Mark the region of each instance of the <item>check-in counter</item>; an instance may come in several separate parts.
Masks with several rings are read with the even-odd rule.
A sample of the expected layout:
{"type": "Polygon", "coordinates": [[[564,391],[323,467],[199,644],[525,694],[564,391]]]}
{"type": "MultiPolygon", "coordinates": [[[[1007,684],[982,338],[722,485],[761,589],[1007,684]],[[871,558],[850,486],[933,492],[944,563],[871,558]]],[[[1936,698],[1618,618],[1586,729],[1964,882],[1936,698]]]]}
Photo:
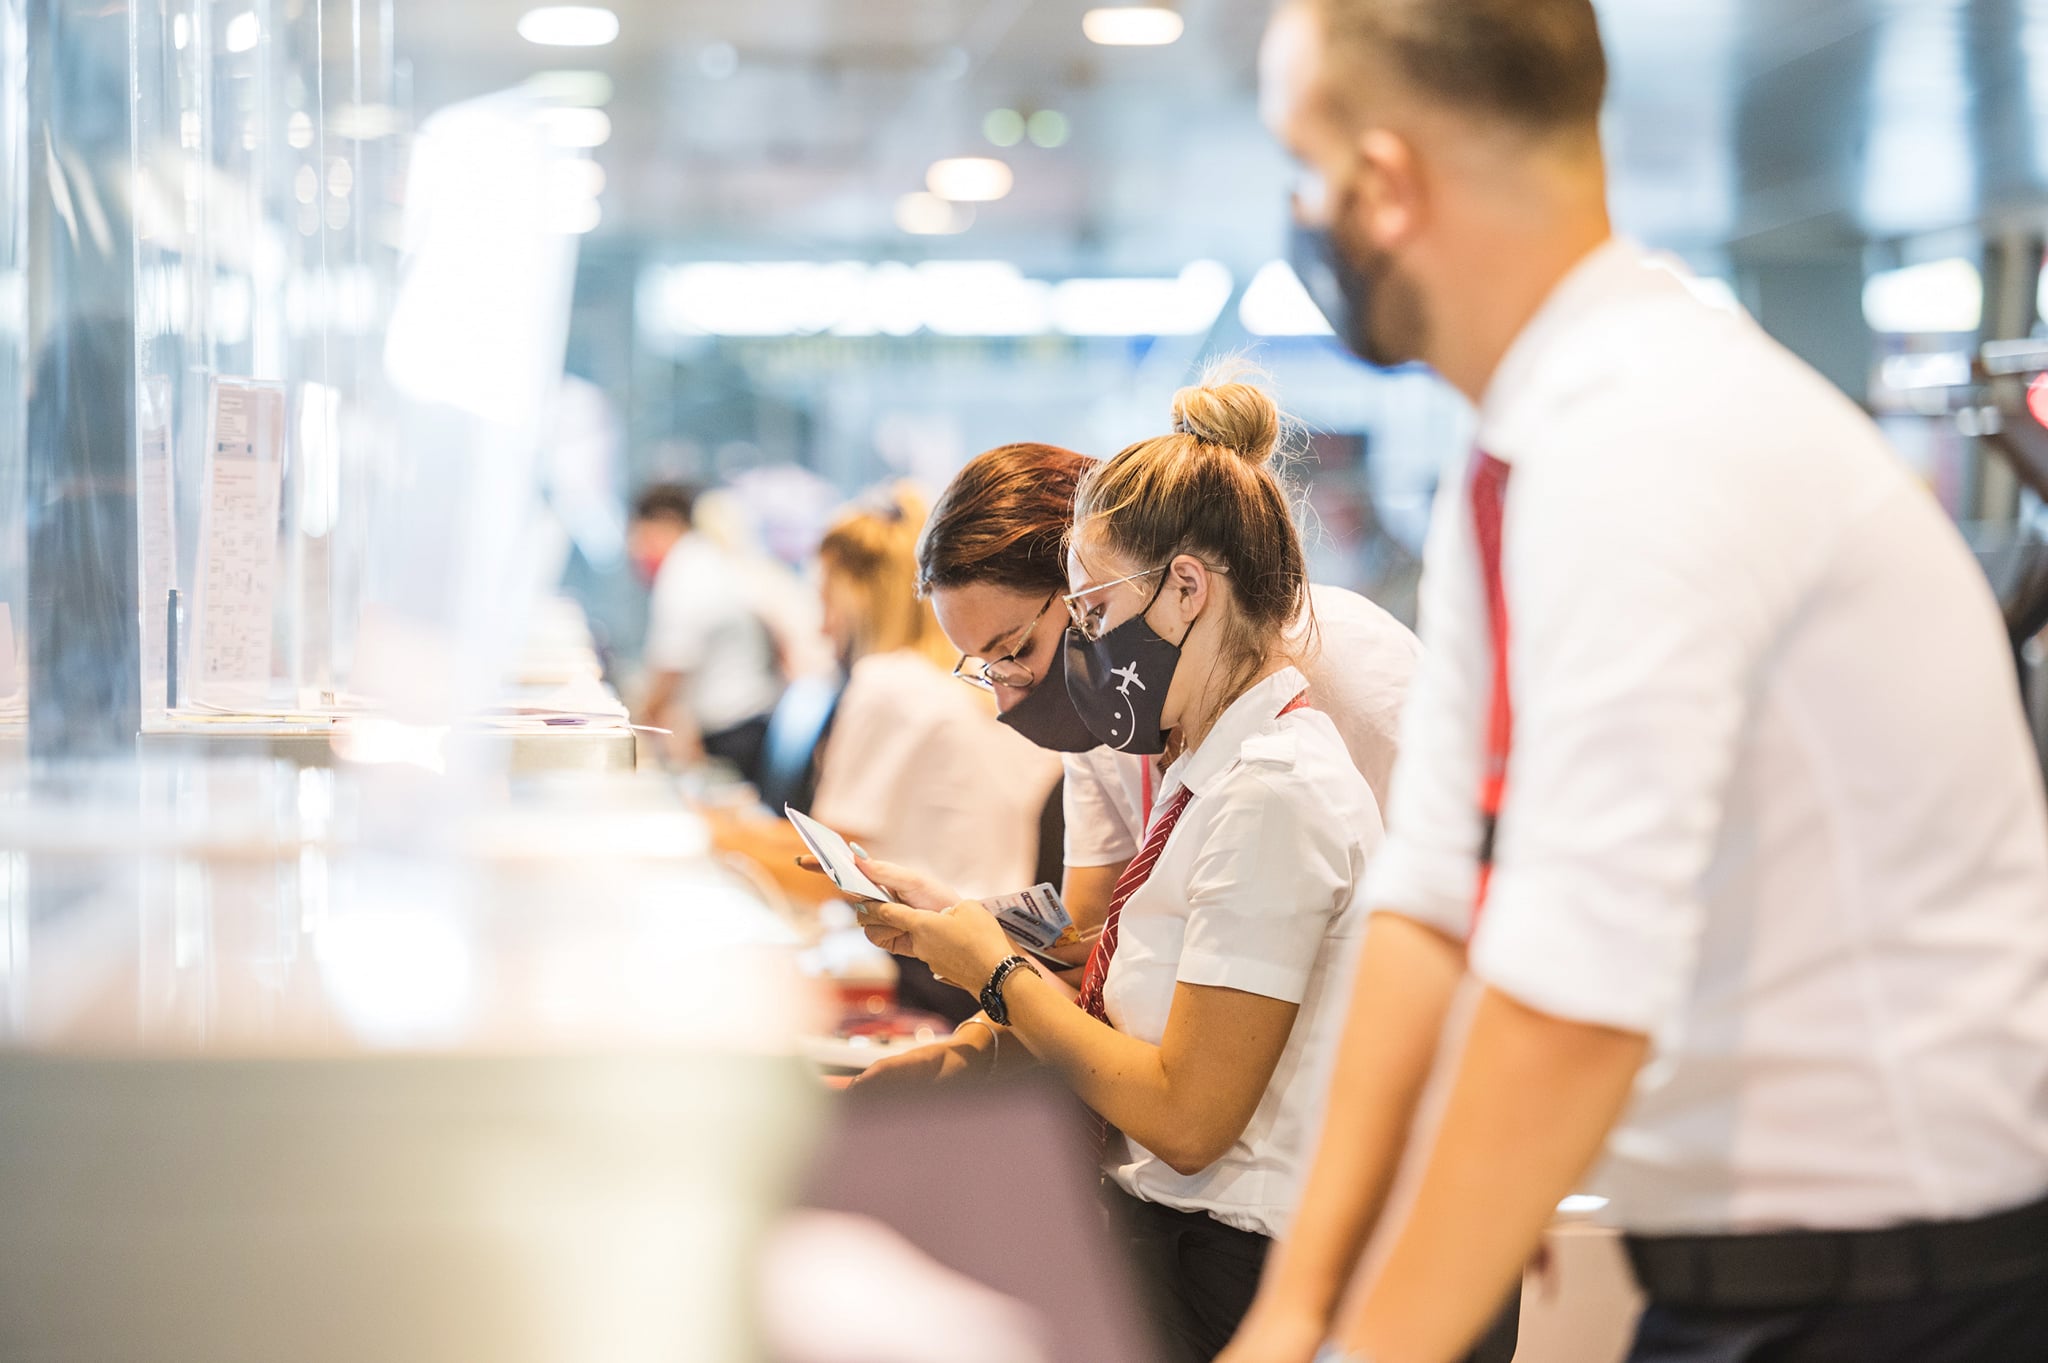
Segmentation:
{"type": "Polygon", "coordinates": [[[224,1363],[263,1360],[757,1359],[750,1252],[799,1176],[824,1097],[793,1043],[815,1011],[788,929],[708,854],[702,829],[658,783],[579,782],[528,789],[508,806],[436,811],[436,787],[277,764],[175,763],[30,780],[16,773],[0,791],[0,1316],[10,1357],[224,1363]]]}

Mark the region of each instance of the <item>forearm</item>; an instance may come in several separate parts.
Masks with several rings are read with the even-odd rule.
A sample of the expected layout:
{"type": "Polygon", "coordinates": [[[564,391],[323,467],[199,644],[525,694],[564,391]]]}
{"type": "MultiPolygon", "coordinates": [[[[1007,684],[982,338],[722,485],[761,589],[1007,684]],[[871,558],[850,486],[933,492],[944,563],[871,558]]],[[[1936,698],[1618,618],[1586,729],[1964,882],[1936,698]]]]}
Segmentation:
{"type": "Polygon", "coordinates": [[[1550,1018],[1489,990],[1482,999],[1460,1062],[1452,1097],[1427,1166],[1418,1198],[1384,1267],[1339,1336],[1346,1344],[1386,1363],[1449,1363],[1470,1346],[1537,1247],[1556,1206],[1593,1163],[1625,1105],[1649,1046],[1644,1036],[1550,1018]]]}
{"type": "Polygon", "coordinates": [[[1259,1296],[1261,1304],[1331,1320],[1383,1209],[1436,1055],[1444,1023],[1464,970],[1462,946],[1406,918],[1382,913],[1372,918],[1361,954],[1316,1155],[1294,1225],[1274,1255],[1259,1296]]]}
{"type": "Polygon", "coordinates": [[[1164,1142],[1176,1128],[1179,1115],[1159,1047],[1117,1031],[1089,1014],[1052,982],[1034,972],[1019,970],[1004,987],[1010,1022],[1010,1035],[1040,1061],[1061,1075],[1083,1102],[1117,1128],[1152,1149],[1154,1140],[1164,1142]]]}

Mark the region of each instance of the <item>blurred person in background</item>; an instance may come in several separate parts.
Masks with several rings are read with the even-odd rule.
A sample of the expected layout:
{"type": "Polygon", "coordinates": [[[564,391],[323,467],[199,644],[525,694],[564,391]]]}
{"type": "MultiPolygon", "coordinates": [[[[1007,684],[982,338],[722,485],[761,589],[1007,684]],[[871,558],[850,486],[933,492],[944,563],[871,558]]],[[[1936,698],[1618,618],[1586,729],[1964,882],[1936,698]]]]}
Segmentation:
{"type": "Polygon", "coordinates": [[[651,589],[648,627],[642,654],[644,677],[635,716],[638,722],[671,730],[670,757],[685,766],[708,756],[729,763],[749,782],[759,783],[768,720],[785,682],[774,631],[760,599],[758,575],[740,558],[694,526],[699,490],[686,484],[649,485],[636,499],[628,532],[628,554],[635,571],[651,589]]]}
{"type": "MultiPolygon", "coordinates": [[[[1292,1213],[1347,992],[1349,948],[1362,928],[1355,894],[1380,833],[1377,802],[1299,666],[1296,624],[1309,609],[1304,557],[1285,490],[1272,468],[1282,420],[1265,391],[1224,377],[1176,395],[1175,433],[1133,446],[1081,476],[1072,513],[1067,589],[1048,604],[1068,621],[1063,680],[1086,734],[1125,753],[1168,756],[1142,843],[1117,883],[1076,999],[1025,963],[989,911],[925,865],[865,864],[903,903],[863,907],[874,941],[925,960],[942,977],[978,991],[995,1060],[1015,1054],[1053,1069],[1105,1123],[1102,1171],[1170,1357],[1180,1363],[1214,1358],[1252,1298],[1269,1242],[1292,1213]]],[[[1011,622],[1016,639],[1036,638],[1037,620],[1011,622]]]]}
{"type": "Polygon", "coordinates": [[[1938,506],[1853,403],[1745,318],[1716,311],[1608,225],[1600,120],[1607,69],[1592,0],[1291,0],[1272,21],[1261,65],[1265,116],[1308,171],[1297,204],[1305,269],[1341,338],[1374,363],[1425,362],[1479,407],[1478,444],[1465,475],[1444,480],[1422,588],[1424,663],[1410,697],[1387,839],[1364,899],[1372,915],[1322,1141],[1300,1214],[1228,1363],[1335,1361],[1443,1363],[1464,1348],[1536,1251],[1557,1206],[1590,1172],[1649,1300],[1630,1356],[1638,1363],[1996,1363],[2048,1358],[2048,816],[1990,586],[1938,506]],[[1451,1005],[1469,976],[1479,996],[1416,1196],[1382,1264],[1354,1284],[1360,1250],[1379,1218],[1451,1005]]]}
{"type": "MultiPolygon", "coordinates": [[[[916,546],[925,522],[926,504],[913,488],[903,484],[845,512],[829,527],[817,551],[825,628],[843,663],[847,679],[818,758],[813,816],[884,859],[920,866],[975,895],[1022,891],[1035,883],[1040,821],[1059,775],[1059,759],[1001,725],[989,696],[951,679],[954,652],[916,588],[916,546]]],[[[975,1012],[975,1000],[959,990],[936,983],[918,961],[905,961],[899,1001],[957,1021],[975,1012]]]]}

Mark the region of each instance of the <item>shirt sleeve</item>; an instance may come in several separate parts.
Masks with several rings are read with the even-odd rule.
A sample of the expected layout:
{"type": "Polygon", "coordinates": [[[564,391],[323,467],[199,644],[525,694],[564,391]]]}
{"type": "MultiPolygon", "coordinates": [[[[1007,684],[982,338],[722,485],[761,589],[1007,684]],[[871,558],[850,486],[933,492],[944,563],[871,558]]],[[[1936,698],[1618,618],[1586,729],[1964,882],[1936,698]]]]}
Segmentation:
{"type": "Polygon", "coordinates": [[[1248,766],[1235,772],[1224,787],[1203,797],[1221,809],[1204,831],[1204,843],[1191,869],[1188,918],[1176,979],[1185,984],[1230,988],[1298,1004],[1306,998],[1313,969],[1333,919],[1349,902],[1358,870],[1356,841],[1306,785],[1289,774],[1248,766]]]}
{"type": "Polygon", "coordinates": [[[1515,727],[1492,886],[1470,959],[1476,976],[1529,1006],[1560,1017],[1649,1034],[1673,1017],[1689,990],[1705,913],[1699,889],[1722,824],[1726,793],[1755,669],[1778,613],[1763,565],[1772,558],[1710,451],[1674,449],[1675,432],[1589,433],[1585,455],[1542,460],[1511,475],[1504,541],[1515,727]]]}
{"type": "Polygon", "coordinates": [[[1468,936],[1477,889],[1477,859],[1481,833],[1478,805],[1481,771],[1479,724],[1491,683],[1491,644],[1483,631],[1484,601],[1468,519],[1464,466],[1447,469],[1434,509],[1418,606],[1422,651],[1410,685],[1401,722],[1401,749],[1392,773],[1387,812],[1388,838],[1369,863],[1365,893],[1368,907],[1407,916],[1459,941],[1468,936]]]}
{"type": "Polygon", "coordinates": [[[1129,862],[1138,852],[1138,840],[1112,783],[1119,779],[1114,764],[1119,758],[1100,751],[1067,755],[1064,760],[1063,811],[1065,831],[1064,864],[1068,867],[1105,867],[1129,862]]]}

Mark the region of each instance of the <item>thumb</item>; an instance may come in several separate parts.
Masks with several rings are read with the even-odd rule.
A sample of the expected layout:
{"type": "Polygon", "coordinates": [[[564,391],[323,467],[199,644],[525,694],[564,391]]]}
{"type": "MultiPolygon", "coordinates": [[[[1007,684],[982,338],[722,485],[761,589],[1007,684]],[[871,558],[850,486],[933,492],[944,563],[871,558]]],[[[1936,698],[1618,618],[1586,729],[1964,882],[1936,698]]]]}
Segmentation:
{"type": "Polygon", "coordinates": [[[926,915],[900,904],[883,902],[870,902],[862,906],[862,915],[871,921],[900,931],[911,932],[920,919],[926,915]]]}

